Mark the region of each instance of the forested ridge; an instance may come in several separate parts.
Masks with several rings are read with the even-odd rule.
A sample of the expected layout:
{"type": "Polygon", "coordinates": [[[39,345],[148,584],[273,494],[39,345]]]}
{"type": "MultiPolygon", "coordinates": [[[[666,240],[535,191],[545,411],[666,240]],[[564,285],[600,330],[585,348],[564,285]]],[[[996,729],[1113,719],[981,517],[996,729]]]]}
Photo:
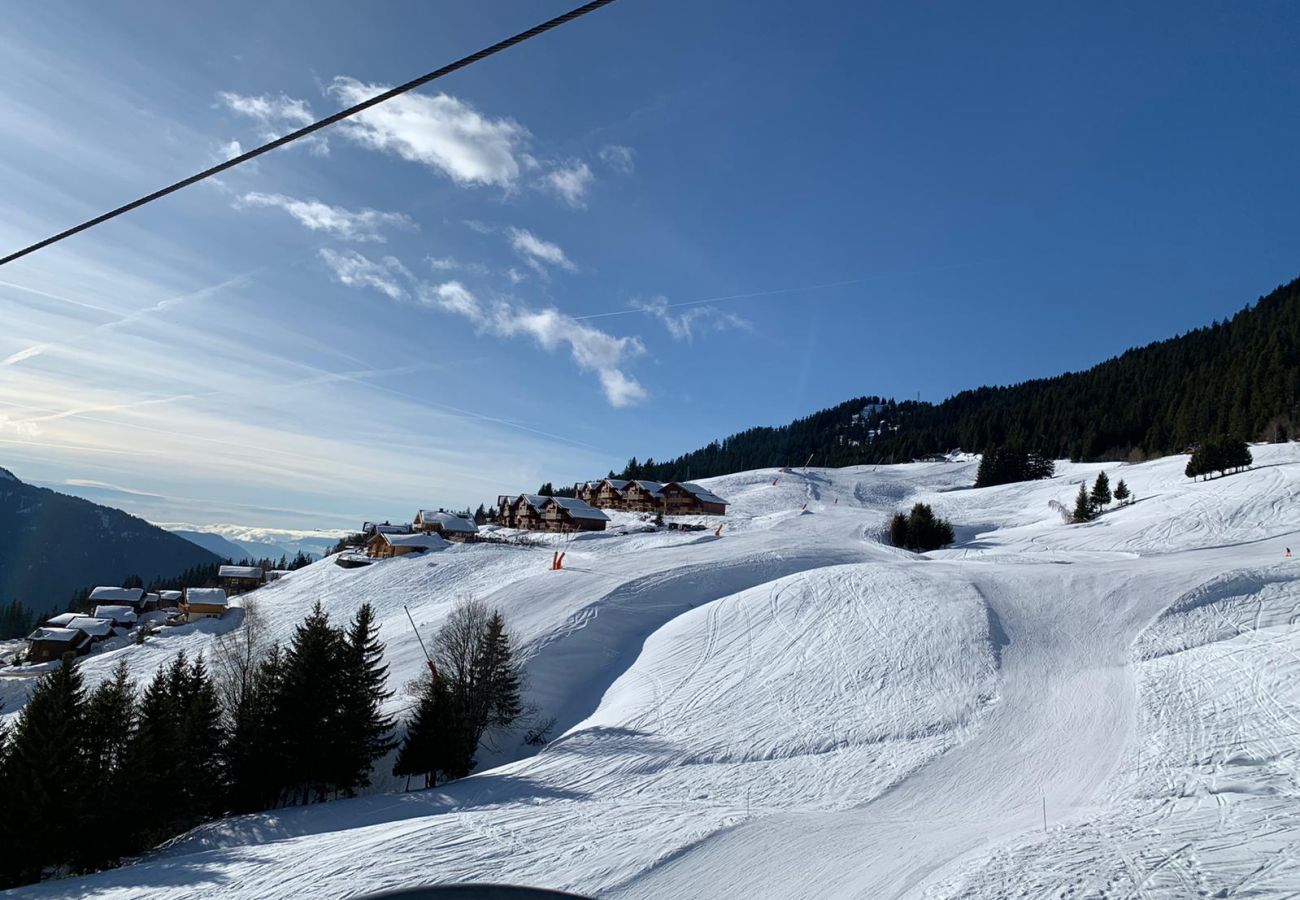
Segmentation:
{"type": "Polygon", "coordinates": [[[1247,439],[1273,438],[1290,430],[1300,391],[1300,283],[1300,278],[1279,288],[1226,320],[1129,351],[1086,370],[1002,387],[985,387],[964,391],[936,404],[862,396],[779,427],[758,427],[743,431],[667,462],[632,460],[621,475],[665,481],[706,477],[757,468],[802,464],[811,454],[814,465],[827,466],[900,462],[957,448],[977,452],[994,445],[1013,444],[1076,460],[1142,458],[1180,452],[1209,434],[1231,434],[1247,439]]]}

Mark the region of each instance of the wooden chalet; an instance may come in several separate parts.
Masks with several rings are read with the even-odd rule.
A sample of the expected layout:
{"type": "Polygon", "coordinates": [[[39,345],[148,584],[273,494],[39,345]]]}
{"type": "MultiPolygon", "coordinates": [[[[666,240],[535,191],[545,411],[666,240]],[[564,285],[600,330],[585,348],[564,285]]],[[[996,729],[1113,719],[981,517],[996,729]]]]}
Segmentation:
{"type": "Polygon", "coordinates": [[[721,516],[726,514],[727,502],[715,494],[695,484],[688,482],[669,482],[660,489],[662,500],[662,512],[666,515],[704,514],[721,516]]]}
{"type": "Polygon", "coordinates": [[[193,622],[208,618],[218,618],[225,614],[228,607],[228,599],[224,590],[220,588],[186,588],[184,594],[184,598],[181,608],[183,614],[187,622],[193,622]]]}
{"type": "Polygon", "coordinates": [[[533,494],[522,494],[517,496],[511,505],[510,527],[526,530],[545,530],[543,515],[543,510],[547,501],[551,498],[533,494]]]}
{"type": "Polygon", "coordinates": [[[626,492],[631,482],[627,480],[606,478],[599,481],[591,482],[581,486],[584,490],[576,491],[578,497],[594,507],[608,509],[627,509],[627,501],[626,492]]]}
{"type": "Polygon", "coordinates": [[[41,663],[61,659],[65,653],[71,652],[81,656],[89,651],[92,641],[91,637],[80,630],[70,628],[50,627],[42,627],[34,630],[26,639],[28,646],[27,659],[28,663],[41,663]]]}
{"type": "Polygon", "coordinates": [[[624,504],[622,508],[632,511],[651,512],[660,512],[663,497],[662,492],[663,485],[658,482],[643,480],[634,480],[629,482],[622,492],[624,504]]]}
{"type": "Polygon", "coordinates": [[[78,616],[65,627],[83,632],[91,638],[92,642],[97,642],[113,636],[114,623],[110,620],[88,616],[78,616]]]}
{"type": "Polygon", "coordinates": [[[579,498],[549,497],[542,506],[542,530],[561,532],[586,531],[604,531],[608,522],[608,517],[602,512],[579,498]]]}
{"type": "Polygon", "coordinates": [[[183,599],[183,592],[179,590],[167,590],[159,592],[159,607],[163,609],[174,608],[178,607],[183,599]]]}
{"type": "Polygon", "coordinates": [[[66,612],[48,619],[45,623],[45,627],[58,628],[65,628],[74,620],[80,617],[83,614],[72,612],[66,612]]]}
{"type": "Polygon", "coordinates": [[[463,541],[470,539],[478,533],[478,527],[473,521],[462,516],[442,510],[419,510],[413,523],[415,530],[427,534],[436,534],[448,540],[463,541]]]}
{"type": "Polygon", "coordinates": [[[424,533],[404,534],[391,534],[382,532],[372,536],[366,545],[367,554],[371,557],[382,559],[426,552],[430,550],[445,549],[448,545],[446,540],[435,534],[424,533]]]}
{"type": "Polygon", "coordinates": [[[412,533],[413,529],[410,523],[406,523],[394,525],[386,521],[381,523],[368,522],[364,522],[362,528],[361,533],[365,536],[369,537],[379,533],[400,534],[407,534],[412,533]]]}
{"type": "Polygon", "coordinates": [[[218,571],[218,576],[227,595],[234,596],[258,588],[264,583],[264,577],[263,570],[258,566],[221,565],[218,571]]]}
{"type": "Polygon", "coordinates": [[[145,603],[145,591],[140,588],[126,588],[111,586],[100,586],[93,589],[88,600],[93,604],[129,605],[138,612],[145,603]]]}
{"type": "Polygon", "coordinates": [[[93,614],[94,618],[110,620],[115,627],[132,628],[138,623],[138,613],[130,605],[99,605],[94,608],[93,614]]]}

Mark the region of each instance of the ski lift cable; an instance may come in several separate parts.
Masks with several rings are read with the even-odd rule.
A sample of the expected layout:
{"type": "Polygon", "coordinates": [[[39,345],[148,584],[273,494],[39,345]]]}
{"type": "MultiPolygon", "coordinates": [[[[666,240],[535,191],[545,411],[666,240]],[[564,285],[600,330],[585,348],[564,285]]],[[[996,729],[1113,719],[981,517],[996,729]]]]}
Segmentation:
{"type": "Polygon", "coordinates": [[[210,177],[348,118],[395,97],[450,74],[613,3],[616,0],[592,0],[585,4],[412,80],[200,172],[0,258],[1,266],[210,177]]]}

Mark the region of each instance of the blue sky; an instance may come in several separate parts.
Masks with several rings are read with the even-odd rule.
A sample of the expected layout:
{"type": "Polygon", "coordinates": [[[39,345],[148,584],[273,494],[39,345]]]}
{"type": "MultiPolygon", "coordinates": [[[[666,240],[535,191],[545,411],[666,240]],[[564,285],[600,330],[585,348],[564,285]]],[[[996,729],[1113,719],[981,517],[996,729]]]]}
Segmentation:
{"type": "MultiPolygon", "coordinates": [[[[159,521],[344,528],[363,516],[405,517],[420,506],[473,504],[502,493],[600,475],[633,455],[667,457],[755,424],[776,424],[861,393],[939,399],[962,388],[1058,373],[1222,317],[1299,273],[1295,227],[1299,12],[1285,4],[818,4],[627,0],[337,128],[0,269],[0,463],[24,478],[121,506],[159,521]]],[[[199,16],[188,5],[42,3],[12,8],[0,37],[0,247],[16,248],[564,10],[564,2],[228,4],[199,16]]]]}

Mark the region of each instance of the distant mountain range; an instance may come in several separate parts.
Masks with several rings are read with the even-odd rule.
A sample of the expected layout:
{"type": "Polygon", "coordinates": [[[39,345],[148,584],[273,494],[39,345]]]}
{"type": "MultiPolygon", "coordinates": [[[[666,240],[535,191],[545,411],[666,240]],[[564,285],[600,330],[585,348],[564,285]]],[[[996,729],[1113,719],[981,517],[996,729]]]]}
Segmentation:
{"type": "Polygon", "coordinates": [[[23,482],[6,469],[0,468],[0,603],[16,598],[37,611],[65,607],[79,589],[100,584],[120,584],[127,576],[138,575],[147,583],[155,578],[172,577],[193,566],[219,563],[219,555],[126,512],[23,482]]]}
{"type": "MultiPolygon", "coordinates": [[[[901,462],[958,448],[977,453],[995,444],[1014,443],[1055,456],[1081,460],[1138,459],[1183,451],[1191,443],[1222,432],[1249,440],[1294,437],[1300,422],[1300,279],[1278,288],[1226,320],[1130,351],[1085,370],[1003,387],[983,387],[959,393],[937,404],[862,396],[782,426],[752,428],[665,462],[631,460],[620,476],[665,481],[707,477],[765,467],[802,465],[810,456],[819,467],[901,462]]],[[[915,362],[926,365],[924,347],[919,347],[915,362]]]]}
{"type": "Polygon", "coordinates": [[[282,556],[291,559],[300,551],[314,558],[321,558],[347,532],[339,531],[307,531],[231,525],[199,525],[183,523],[160,523],[159,527],[164,528],[222,556],[234,559],[278,559],[282,556]]]}

